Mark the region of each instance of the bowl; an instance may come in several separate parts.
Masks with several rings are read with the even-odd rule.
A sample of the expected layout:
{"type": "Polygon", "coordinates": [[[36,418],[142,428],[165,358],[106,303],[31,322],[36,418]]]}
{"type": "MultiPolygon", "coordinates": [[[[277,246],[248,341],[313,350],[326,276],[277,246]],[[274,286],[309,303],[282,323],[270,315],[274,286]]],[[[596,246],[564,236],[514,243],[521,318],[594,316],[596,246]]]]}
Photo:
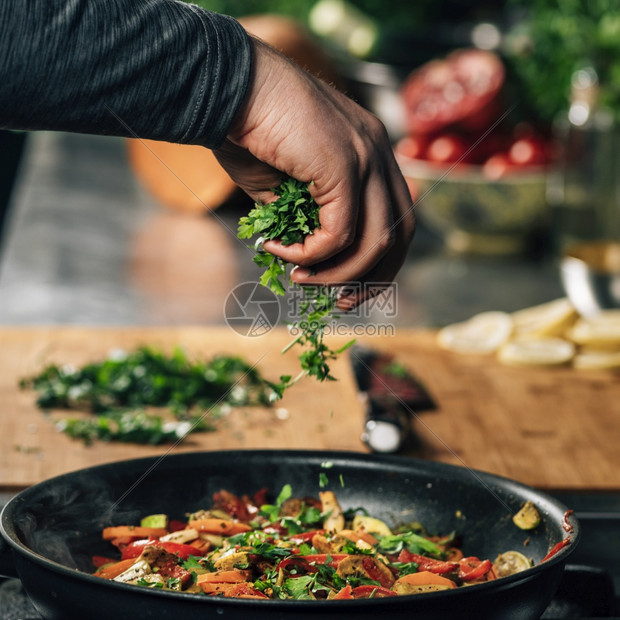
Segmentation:
{"type": "Polygon", "coordinates": [[[397,153],[397,161],[412,190],[420,220],[442,235],[448,248],[458,253],[497,255],[519,253],[525,250],[532,234],[544,224],[547,213],[546,190],[546,170],[542,167],[529,167],[509,173],[498,179],[489,179],[483,172],[482,166],[471,164],[437,164],[405,157],[397,153]]]}
{"type": "Polygon", "coordinates": [[[620,242],[610,241],[593,241],[576,244],[567,248],[560,262],[561,281],[567,296],[581,315],[589,318],[598,315],[601,311],[620,308],[620,242]]]}

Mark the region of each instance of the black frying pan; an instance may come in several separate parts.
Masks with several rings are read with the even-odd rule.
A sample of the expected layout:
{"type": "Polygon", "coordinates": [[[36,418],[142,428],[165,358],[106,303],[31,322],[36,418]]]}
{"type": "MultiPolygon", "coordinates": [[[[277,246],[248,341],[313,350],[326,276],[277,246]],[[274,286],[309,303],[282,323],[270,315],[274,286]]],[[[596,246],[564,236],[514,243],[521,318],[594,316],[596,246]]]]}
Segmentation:
{"type": "Polygon", "coordinates": [[[48,619],[87,618],[94,620],[158,618],[253,620],[333,619],[378,617],[440,619],[451,618],[502,619],[539,617],[549,603],[561,579],[563,567],[579,536],[578,524],[572,519],[571,543],[547,561],[517,575],[466,588],[414,596],[342,601],[265,601],[214,598],[198,595],[158,591],[102,580],[91,575],[90,555],[109,555],[110,547],[99,537],[103,525],[136,523],[146,514],[164,512],[179,519],[187,512],[210,506],[212,493],[222,488],[238,493],[251,493],[267,485],[276,495],[284,484],[292,483],[294,495],[318,494],[320,472],[326,473],[344,509],[364,505],[370,513],[391,523],[418,520],[440,535],[455,530],[462,536],[464,554],[494,559],[499,552],[518,549],[538,563],[556,543],[568,536],[562,525],[567,507],[544,494],[510,480],[458,467],[406,458],[342,452],[275,451],[234,451],[194,453],[119,462],[82,470],[47,480],[20,493],[7,504],[1,515],[1,533],[12,549],[14,566],[37,610],[48,619]],[[516,529],[510,518],[528,498],[536,504],[544,522],[532,533],[516,529]],[[327,460],[334,464],[329,470],[320,466],[327,460]]]}

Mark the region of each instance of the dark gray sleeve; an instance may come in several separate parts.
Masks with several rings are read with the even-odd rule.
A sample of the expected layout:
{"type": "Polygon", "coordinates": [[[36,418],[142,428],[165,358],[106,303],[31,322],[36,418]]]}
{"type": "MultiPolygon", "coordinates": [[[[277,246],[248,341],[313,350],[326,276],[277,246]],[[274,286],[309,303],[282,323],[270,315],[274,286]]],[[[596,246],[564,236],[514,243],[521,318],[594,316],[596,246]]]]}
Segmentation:
{"type": "Polygon", "coordinates": [[[247,34],[235,20],[174,0],[0,0],[0,127],[25,130],[56,130],[106,135],[129,136],[203,145],[212,148],[220,145],[245,96],[251,70],[251,46],[247,34]]]}

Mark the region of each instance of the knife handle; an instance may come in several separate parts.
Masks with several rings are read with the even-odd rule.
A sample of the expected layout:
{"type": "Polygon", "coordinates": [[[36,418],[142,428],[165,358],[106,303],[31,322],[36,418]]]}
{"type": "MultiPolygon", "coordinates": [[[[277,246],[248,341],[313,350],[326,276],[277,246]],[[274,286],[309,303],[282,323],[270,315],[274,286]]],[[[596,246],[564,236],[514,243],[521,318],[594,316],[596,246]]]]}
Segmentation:
{"type": "Polygon", "coordinates": [[[406,439],[409,432],[410,422],[406,412],[397,404],[391,405],[366,397],[366,412],[364,429],[362,433],[362,439],[373,452],[386,453],[395,453],[401,448],[406,439]]]}

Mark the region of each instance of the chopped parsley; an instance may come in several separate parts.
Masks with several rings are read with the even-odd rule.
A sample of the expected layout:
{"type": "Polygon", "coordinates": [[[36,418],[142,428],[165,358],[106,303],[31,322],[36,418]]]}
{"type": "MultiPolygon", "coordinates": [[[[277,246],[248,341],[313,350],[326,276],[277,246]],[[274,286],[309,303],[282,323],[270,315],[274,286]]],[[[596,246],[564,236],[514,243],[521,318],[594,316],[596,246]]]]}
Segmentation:
{"type": "Polygon", "coordinates": [[[170,356],[152,347],[142,346],[131,352],[115,352],[102,361],[89,363],[80,368],[50,364],[36,376],[20,380],[21,389],[33,389],[38,393],[37,404],[43,410],[57,409],[74,410],[93,414],[97,417],[67,417],[59,422],[59,430],[88,444],[96,440],[152,444],[177,442],[191,432],[214,430],[213,421],[219,417],[221,406],[269,405],[278,396],[280,386],[264,379],[256,369],[238,356],[219,355],[210,360],[191,361],[181,348],[176,348],[170,356]],[[146,410],[153,408],[166,408],[176,420],[168,421],[161,415],[146,410]]]}
{"type": "MultiPolygon", "coordinates": [[[[254,235],[263,240],[279,240],[286,246],[301,242],[320,227],[319,213],[320,207],[309,192],[309,185],[289,177],[273,190],[276,196],[275,201],[263,204],[258,201],[250,212],[239,220],[238,235],[239,239],[251,239],[254,235]]],[[[353,344],[353,340],[340,349],[330,349],[324,342],[324,333],[330,319],[340,318],[336,312],[337,291],[327,286],[303,286],[303,296],[299,311],[300,319],[293,325],[300,333],[282,352],[296,345],[306,348],[299,356],[302,371],[297,378],[282,377],[281,392],[303,375],[313,376],[320,381],[336,379],[330,373],[329,362],[353,344]]],[[[284,295],[287,262],[261,249],[257,249],[253,261],[264,269],[260,283],[278,295],[284,295]]]]}

